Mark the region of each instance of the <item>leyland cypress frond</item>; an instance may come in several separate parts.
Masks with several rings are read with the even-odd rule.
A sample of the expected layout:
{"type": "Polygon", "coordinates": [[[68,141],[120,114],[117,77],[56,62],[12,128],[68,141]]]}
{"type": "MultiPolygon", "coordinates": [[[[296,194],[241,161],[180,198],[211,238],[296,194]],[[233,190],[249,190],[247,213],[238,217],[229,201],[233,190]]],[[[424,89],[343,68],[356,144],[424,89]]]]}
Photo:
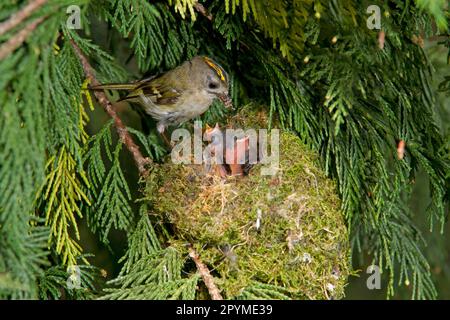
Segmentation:
{"type": "MultiPolygon", "coordinates": [[[[185,232],[169,221],[167,212],[155,214],[162,199],[155,199],[156,194],[172,196],[158,178],[158,172],[167,166],[169,148],[149,121],[143,130],[134,106],[118,101],[122,94],[92,90],[93,83],[123,83],[160,74],[197,55],[210,56],[228,72],[231,97],[236,110],[226,110],[221,102],[215,102],[201,118],[205,124],[231,125],[240,111],[259,106],[266,127],[278,127],[292,133],[317,155],[318,167],[333,181],[349,236],[356,269],[373,263],[382,269],[386,296],[425,299],[446,296],[438,277],[449,273],[445,261],[445,244],[433,245],[448,231],[447,220],[450,195],[450,150],[448,120],[449,74],[448,6],[445,1],[417,0],[344,1],[228,0],[88,1],[48,0],[21,16],[28,4],[21,0],[0,3],[0,139],[0,298],[83,299],[196,299],[214,296],[214,288],[229,288],[211,269],[218,270],[210,256],[202,257],[209,249],[224,253],[223,264],[231,263],[229,243],[211,244],[193,260],[188,248],[199,251],[204,245],[183,237],[185,232]],[[379,7],[380,30],[368,28],[368,5],[379,7]],[[110,266],[106,284],[99,280],[98,263],[110,266]],[[97,251],[96,258],[83,253],[90,250],[101,251],[106,246],[112,255],[97,251]],[[143,183],[159,187],[148,195],[143,183]],[[79,27],[71,19],[79,20],[79,27]]],[[[292,292],[281,284],[252,277],[244,290],[234,296],[245,299],[288,299],[292,292]]],[[[323,297],[332,298],[332,286],[321,290],[323,297]]],[[[249,201],[248,213],[256,212],[258,205],[249,201]]],[[[172,203],[169,210],[179,210],[184,204],[172,203]]],[[[193,124],[188,121],[182,127],[191,130],[193,124]]],[[[194,184],[197,177],[189,176],[188,182],[194,184]]]]}
{"type": "Polygon", "coordinates": [[[119,158],[119,154],[121,150],[121,144],[118,143],[113,154],[113,162],[112,167],[103,182],[103,186],[100,190],[95,208],[95,213],[97,221],[95,229],[100,233],[102,241],[107,242],[107,235],[112,226],[117,229],[127,230],[129,227],[132,220],[132,211],[129,205],[131,198],[130,190],[120,166],[119,158]]]}
{"type": "Polygon", "coordinates": [[[169,247],[143,257],[134,263],[129,272],[113,280],[110,284],[119,287],[115,289],[106,289],[107,294],[101,299],[157,299],[186,298],[195,296],[195,287],[199,277],[195,275],[188,278],[181,278],[181,273],[183,262],[176,249],[169,247]]]}

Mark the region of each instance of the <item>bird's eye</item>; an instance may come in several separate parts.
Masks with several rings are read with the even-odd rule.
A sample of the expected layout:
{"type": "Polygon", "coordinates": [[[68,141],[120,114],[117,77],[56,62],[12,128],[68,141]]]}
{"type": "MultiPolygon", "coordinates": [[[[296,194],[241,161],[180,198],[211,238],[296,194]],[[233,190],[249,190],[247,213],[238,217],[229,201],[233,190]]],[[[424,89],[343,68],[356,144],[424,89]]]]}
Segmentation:
{"type": "Polygon", "coordinates": [[[213,82],[210,82],[208,85],[209,89],[216,89],[218,88],[218,84],[213,82]]]}

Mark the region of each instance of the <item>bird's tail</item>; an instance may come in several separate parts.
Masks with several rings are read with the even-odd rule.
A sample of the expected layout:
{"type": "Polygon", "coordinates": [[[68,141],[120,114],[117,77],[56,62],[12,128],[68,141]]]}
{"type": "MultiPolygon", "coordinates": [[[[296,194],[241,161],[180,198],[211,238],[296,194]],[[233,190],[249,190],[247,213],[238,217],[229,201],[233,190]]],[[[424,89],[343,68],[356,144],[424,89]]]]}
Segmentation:
{"type": "Polygon", "coordinates": [[[126,90],[130,91],[134,89],[136,86],[136,84],[134,83],[128,83],[116,84],[112,83],[114,84],[103,84],[89,87],[88,89],[93,90],[126,90]]]}
{"type": "Polygon", "coordinates": [[[136,83],[119,83],[115,84],[113,83],[111,84],[103,84],[94,86],[90,86],[87,90],[92,90],[96,91],[101,90],[112,90],[127,91],[126,95],[115,102],[127,101],[125,100],[130,100],[136,96],[131,96],[134,91],[136,87],[136,83]]]}

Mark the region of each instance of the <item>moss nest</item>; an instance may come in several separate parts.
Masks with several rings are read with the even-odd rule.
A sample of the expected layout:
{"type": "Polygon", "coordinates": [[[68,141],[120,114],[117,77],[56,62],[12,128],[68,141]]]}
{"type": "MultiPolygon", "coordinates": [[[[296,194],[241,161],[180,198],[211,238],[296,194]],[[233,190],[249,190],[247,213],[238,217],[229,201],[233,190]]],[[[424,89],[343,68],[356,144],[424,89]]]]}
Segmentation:
{"type": "MultiPolygon", "coordinates": [[[[334,182],[326,177],[319,167],[316,154],[303,144],[295,134],[288,132],[280,132],[280,156],[278,170],[274,176],[260,175],[262,164],[254,165],[248,176],[223,178],[203,173],[201,165],[178,165],[168,162],[155,168],[148,179],[147,194],[152,201],[155,213],[162,215],[176,228],[177,239],[172,244],[184,251],[186,243],[192,243],[215,277],[217,284],[225,298],[256,298],[333,299],[342,297],[349,272],[349,256],[348,233],[340,208],[340,203],[334,182]]],[[[256,127],[255,119],[266,124],[268,119],[258,110],[233,118],[233,123],[250,127],[244,119],[249,119],[251,126],[256,127]]]]}

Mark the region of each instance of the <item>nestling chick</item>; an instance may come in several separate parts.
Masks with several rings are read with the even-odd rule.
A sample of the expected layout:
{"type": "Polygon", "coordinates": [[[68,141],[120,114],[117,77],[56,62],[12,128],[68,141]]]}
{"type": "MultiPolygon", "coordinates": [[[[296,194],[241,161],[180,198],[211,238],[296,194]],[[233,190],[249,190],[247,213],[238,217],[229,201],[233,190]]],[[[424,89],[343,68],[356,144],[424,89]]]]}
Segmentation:
{"type": "Polygon", "coordinates": [[[122,90],[126,91],[127,95],[118,101],[125,101],[136,102],[142,106],[145,112],[157,121],[157,130],[162,134],[169,125],[177,125],[194,118],[204,113],[216,98],[222,100],[227,108],[231,107],[231,101],[228,94],[228,75],[221,66],[208,57],[202,56],[197,56],[179,66],[161,75],[141,80],[136,82],[123,84],[107,84],[91,87],[95,90],[101,89],[122,90]]]}
{"type": "MultiPolygon", "coordinates": [[[[229,175],[234,176],[242,176],[248,174],[253,165],[250,161],[249,153],[250,149],[250,141],[248,136],[239,137],[235,137],[230,141],[225,130],[221,130],[218,124],[213,128],[207,127],[204,137],[206,141],[212,142],[208,146],[206,151],[207,155],[207,159],[215,159],[217,173],[222,179],[229,175]]],[[[207,165],[209,166],[209,161],[207,161],[207,165]]]]}

